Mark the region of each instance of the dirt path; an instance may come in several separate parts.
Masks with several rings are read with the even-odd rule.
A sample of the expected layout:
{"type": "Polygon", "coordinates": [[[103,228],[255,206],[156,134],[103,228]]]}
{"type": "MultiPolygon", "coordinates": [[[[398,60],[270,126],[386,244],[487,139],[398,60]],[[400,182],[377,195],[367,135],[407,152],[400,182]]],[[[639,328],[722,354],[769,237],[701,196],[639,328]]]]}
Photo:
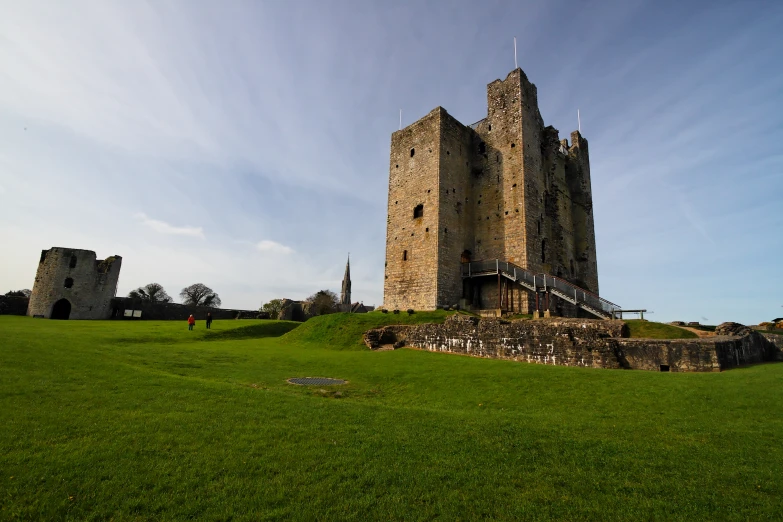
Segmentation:
{"type": "MultiPolygon", "coordinates": [[[[676,327],[695,333],[699,338],[710,337],[717,335],[711,331],[707,331],[694,328],[685,326],[676,326],[676,327]]],[[[671,325],[674,326],[676,325],[671,325]]]]}

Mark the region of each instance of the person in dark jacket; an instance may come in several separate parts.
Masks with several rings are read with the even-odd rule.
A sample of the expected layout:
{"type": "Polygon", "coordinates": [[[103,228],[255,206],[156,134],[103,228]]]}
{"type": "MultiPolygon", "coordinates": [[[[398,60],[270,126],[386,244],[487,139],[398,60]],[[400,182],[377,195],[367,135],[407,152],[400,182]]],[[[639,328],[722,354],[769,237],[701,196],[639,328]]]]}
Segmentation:
{"type": "Polygon", "coordinates": [[[209,329],[211,328],[212,319],[211,312],[209,312],[207,313],[206,322],[206,328],[209,329]]]}

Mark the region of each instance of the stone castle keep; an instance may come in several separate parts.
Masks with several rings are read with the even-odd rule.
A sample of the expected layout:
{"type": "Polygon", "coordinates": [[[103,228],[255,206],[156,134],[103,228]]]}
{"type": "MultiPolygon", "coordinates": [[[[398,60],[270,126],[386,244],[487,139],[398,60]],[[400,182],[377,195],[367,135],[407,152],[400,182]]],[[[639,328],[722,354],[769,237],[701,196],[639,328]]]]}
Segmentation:
{"type": "Polygon", "coordinates": [[[515,69],[502,81],[498,79],[487,86],[488,117],[470,126],[463,125],[440,107],[403,129],[392,134],[391,144],[384,297],[385,308],[429,310],[461,303],[474,309],[501,309],[524,313],[546,308],[564,315],[575,315],[577,309],[557,298],[537,302],[537,293],[495,278],[464,278],[466,263],[479,260],[506,262],[529,271],[554,276],[597,295],[598,283],[588,144],[578,131],[571,132],[571,145],[551,126],[545,127],[538,108],[536,88],[521,69],[515,69]]]}
{"type": "Polygon", "coordinates": [[[58,319],[104,319],[109,317],[111,310],[111,301],[115,296],[122,260],[121,256],[112,256],[99,261],[93,251],[56,247],[42,251],[29,303],[27,315],[58,319]]]}

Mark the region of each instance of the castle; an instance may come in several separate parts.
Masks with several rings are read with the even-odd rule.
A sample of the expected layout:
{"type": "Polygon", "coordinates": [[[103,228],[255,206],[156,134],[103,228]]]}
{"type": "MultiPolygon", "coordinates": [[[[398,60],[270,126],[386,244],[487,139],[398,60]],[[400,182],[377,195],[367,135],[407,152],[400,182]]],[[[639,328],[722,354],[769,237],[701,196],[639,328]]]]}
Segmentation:
{"type": "Polygon", "coordinates": [[[27,315],[56,319],[107,319],[111,312],[111,301],[115,296],[122,260],[121,256],[112,256],[102,260],[98,260],[94,251],[56,247],[42,251],[28,308],[27,315]]]}
{"type": "Polygon", "coordinates": [[[484,265],[520,268],[520,272],[547,274],[559,278],[565,296],[578,291],[597,299],[598,283],[588,144],[578,131],[572,132],[570,145],[552,126],[545,127],[538,108],[536,87],[518,67],[503,80],[496,80],[487,86],[488,117],[467,127],[439,107],[411,125],[392,134],[391,144],[384,294],[385,308],[429,310],[457,304],[475,309],[500,309],[523,313],[546,309],[562,315],[576,315],[578,304],[549,294],[539,302],[540,278],[531,285],[509,284],[518,280],[517,273],[501,282],[501,269],[497,268],[498,277],[473,277],[470,268],[476,260],[491,261],[484,265]]]}

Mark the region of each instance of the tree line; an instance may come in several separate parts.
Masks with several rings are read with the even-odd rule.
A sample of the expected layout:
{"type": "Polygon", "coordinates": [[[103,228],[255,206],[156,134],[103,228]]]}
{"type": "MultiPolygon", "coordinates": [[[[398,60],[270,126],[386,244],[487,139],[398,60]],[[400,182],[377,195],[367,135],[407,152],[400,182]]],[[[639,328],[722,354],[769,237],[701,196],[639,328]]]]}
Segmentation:
{"type": "MultiPolygon", "coordinates": [[[[219,308],[222,302],[218,294],[209,287],[201,283],[197,283],[184,288],[180,291],[179,295],[184,305],[191,306],[200,306],[214,308],[219,308]]],[[[172,298],[165,290],[162,285],[154,282],[130,291],[127,297],[153,303],[169,303],[174,302],[172,298]]]]}
{"type": "MultiPolygon", "coordinates": [[[[309,304],[311,310],[314,315],[325,315],[339,311],[339,299],[336,293],[330,290],[320,290],[307,298],[304,302],[309,304]]],[[[273,299],[262,305],[259,311],[269,313],[270,319],[279,319],[282,308],[283,299],[273,299]]]]}

